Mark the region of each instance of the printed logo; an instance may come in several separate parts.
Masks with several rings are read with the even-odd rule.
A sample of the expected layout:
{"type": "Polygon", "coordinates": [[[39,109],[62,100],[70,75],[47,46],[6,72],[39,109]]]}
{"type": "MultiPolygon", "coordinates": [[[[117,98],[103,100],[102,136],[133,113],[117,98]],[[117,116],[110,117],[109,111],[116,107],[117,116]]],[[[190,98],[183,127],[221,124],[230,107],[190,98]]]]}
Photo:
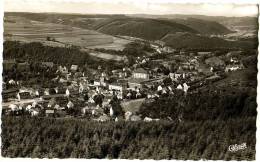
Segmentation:
{"type": "Polygon", "coordinates": [[[239,145],[238,144],[230,145],[228,148],[229,151],[231,152],[235,152],[241,150],[243,150],[247,148],[246,143],[243,143],[239,145]]]}

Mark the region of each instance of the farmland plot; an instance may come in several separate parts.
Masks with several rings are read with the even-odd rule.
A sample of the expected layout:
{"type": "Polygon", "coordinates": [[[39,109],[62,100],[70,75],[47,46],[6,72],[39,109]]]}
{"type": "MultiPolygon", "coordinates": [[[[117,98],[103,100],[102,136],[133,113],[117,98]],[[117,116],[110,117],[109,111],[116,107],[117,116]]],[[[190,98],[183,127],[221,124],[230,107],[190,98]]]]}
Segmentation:
{"type": "Polygon", "coordinates": [[[46,45],[54,46],[58,46],[73,45],[86,48],[102,48],[109,49],[122,50],[125,44],[129,43],[129,41],[124,39],[118,38],[91,30],[83,29],[66,25],[28,20],[28,19],[17,16],[6,16],[4,24],[4,40],[16,40],[24,42],[40,42],[46,45]],[[47,37],[51,37],[51,41],[47,41],[47,37]]]}

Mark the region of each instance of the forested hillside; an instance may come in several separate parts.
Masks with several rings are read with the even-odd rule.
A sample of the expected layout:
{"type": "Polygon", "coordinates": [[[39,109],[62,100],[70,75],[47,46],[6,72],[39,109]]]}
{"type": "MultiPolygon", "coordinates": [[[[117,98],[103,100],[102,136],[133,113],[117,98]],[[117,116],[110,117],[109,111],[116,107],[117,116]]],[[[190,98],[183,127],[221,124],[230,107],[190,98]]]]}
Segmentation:
{"type": "Polygon", "coordinates": [[[156,40],[160,39],[165,35],[170,33],[183,32],[197,33],[197,31],[184,25],[164,20],[149,19],[133,18],[126,18],[122,19],[113,19],[108,23],[107,23],[100,27],[100,26],[95,27],[96,30],[101,32],[104,33],[112,35],[124,35],[136,37],[145,39],[150,40],[156,40]]]}
{"type": "Polygon", "coordinates": [[[244,118],[256,117],[257,112],[256,111],[256,93],[254,88],[243,88],[239,89],[226,87],[221,89],[214,87],[208,87],[208,89],[203,91],[202,90],[195,93],[187,94],[186,96],[181,94],[181,92],[176,94],[162,97],[157,100],[143,104],[139,112],[143,117],[147,117],[165,119],[170,118],[173,120],[180,118],[184,121],[200,121],[213,120],[211,121],[220,120],[235,119],[239,121],[244,118]]]}
{"type": "Polygon", "coordinates": [[[67,119],[29,118],[17,117],[19,118],[2,118],[2,156],[9,157],[54,158],[111,158],[134,159],[192,159],[197,160],[201,158],[215,160],[251,160],[255,159],[255,133],[256,129],[255,122],[255,117],[251,117],[237,120],[232,119],[215,121],[209,120],[194,122],[185,122],[177,124],[170,122],[154,122],[150,123],[140,122],[117,122],[99,123],[76,119],[67,119]],[[247,149],[234,152],[228,152],[228,146],[234,144],[239,144],[247,142],[247,149]]]}
{"type": "Polygon", "coordinates": [[[166,45],[170,46],[174,48],[196,49],[205,49],[209,50],[216,49],[256,49],[258,43],[255,41],[229,41],[219,38],[214,37],[210,38],[211,37],[202,36],[190,33],[178,33],[174,34],[168,34],[162,38],[162,41],[166,42],[166,45]]]}
{"type": "Polygon", "coordinates": [[[123,67],[123,63],[112,61],[108,61],[99,59],[95,57],[90,56],[87,52],[84,52],[80,50],[76,47],[62,48],[64,47],[57,47],[45,46],[40,43],[35,42],[31,43],[24,43],[13,41],[5,41],[4,46],[3,59],[15,59],[19,60],[26,61],[33,63],[47,62],[50,61],[60,65],[66,65],[70,66],[74,64],[82,66],[86,65],[91,68],[96,68],[100,65],[102,65],[106,64],[106,67],[111,68],[123,67]]]}
{"type": "Polygon", "coordinates": [[[196,30],[197,31],[202,34],[221,34],[227,34],[233,32],[224,26],[214,21],[209,21],[198,19],[193,18],[189,18],[187,19],[174,19],[171,21],[176,22],[182,24],[196,30]]]}
{"type": "Polygon", "coordinates": [[[249,29],[257,29],[258,23],[258,18],[257,16],[247,17],[234,17],[216,16],[197,15],[188,15],[176,14],[158,15],[150,15],[140,14],[131,15],[134,17],[148,18],[165,19],[173,19],[171,20],[180,19],[184,20],[189,19],[196,19],[208,21],[214,21],[219,23],[229,28],[229,27],[238,26],[245,26],[249,29]]]}

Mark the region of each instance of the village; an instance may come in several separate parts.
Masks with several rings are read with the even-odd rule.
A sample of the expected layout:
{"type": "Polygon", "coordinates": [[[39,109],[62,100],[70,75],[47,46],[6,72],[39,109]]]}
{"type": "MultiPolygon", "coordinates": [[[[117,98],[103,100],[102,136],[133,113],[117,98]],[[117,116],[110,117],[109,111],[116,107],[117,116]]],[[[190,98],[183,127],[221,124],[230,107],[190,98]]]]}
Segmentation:
{"type": "MultiPolygon", "coordinates": [[[[78,65],[72,65],[66,66],[55,64],[52,62],[40,62],[39,69],[37,75],[42,77],[42,73],[49,74],[49,83],[42,87],[34,83],[25,85],[23,81],[10,78],[9,71],[15,70],[26,76],[32,70],[30,63],[13,60],[3,60],[4,71],[3,76],[3,90],[2,94],[3,98],[3,109],[2,114],[17,116],[24,115],[28,116],[65,118],[70,117],[86,118],[88,119],[102,122],[107,121],[117,121],[121,120],[130,121],[137,121],[142,120],[146,121],[161,120],[148,117],[141,118],[137,111],[143,102],[151,102],[164,95],[170,95],[180,91],[183,96],[211,83],[222,79],[229,75],[231,72],[245,68],[240,58],[241,51],[234,51],[219,55],[219,51],[193,52],[182,50],[176,50],[166,46],[160,42],[151,43],[151,47],[156,51],[153,55],[136,57],[135,62],[132,66],[126,66],[121,69],[114,69],[108,72],[105,67],[100,66],[96,69],[90,69],[92,76],[85,73],[83,68],[78,65]]],[[[123,60],[127,63],[126,56],[123,60]]]]}

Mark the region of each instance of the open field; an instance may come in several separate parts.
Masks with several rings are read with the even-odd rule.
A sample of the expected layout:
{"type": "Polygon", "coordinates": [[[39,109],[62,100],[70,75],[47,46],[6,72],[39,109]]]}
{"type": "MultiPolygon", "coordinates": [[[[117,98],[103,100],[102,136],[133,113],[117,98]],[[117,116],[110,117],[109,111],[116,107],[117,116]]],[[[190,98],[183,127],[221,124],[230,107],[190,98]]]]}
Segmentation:
{"type": "Polygon", "coordinates": [[[112,37],[113,41],[113,43],[108,44],[96,45],[92,45],[94,46],[89,45],[88,48],[93,49],[97,48],[112,49],[112,50],[114,49],[119,50],[123,50],[126,43],[127,44],[132,41],[130,41],[126,39],[122,39],[117,37],[112,37]]]}
{"type": "Polygon", "coordinates": [[[145,99],[144,98],[140,98],[142,99],[139,99],[128,101],[122,103],[121,105],[123,108],[125,112],[130,111],[130,112],[134,112],[134,113],[139,111],[140,108],[145,99]]]}
{"type": "Polygon", "coordinates": [[[41,42],[46,45],[53,46],[60,46],[73,45],[88,48],[88,47],[93,48],[100,48],[122,50],[125,44],[129,43],[130,41],[104,34],[91,30],[83,29],[66,25],[51,23],[42,22],[29,20],[25,18],[17,16],[5,16],[4,31],[4,40],[16,40],[24,42],[41,42]],[[47,37],[51,37],[51,41],[47,41],[47,37]]]}
{"type": "Polygon", "coordinates": [[[98,52],[94,51],[96,52],[90,52],[89,55],[97,57],[102,59],[109,60],[121,61],[123,58],[122,56],[114,55],[106,53],[98,52]]]}

